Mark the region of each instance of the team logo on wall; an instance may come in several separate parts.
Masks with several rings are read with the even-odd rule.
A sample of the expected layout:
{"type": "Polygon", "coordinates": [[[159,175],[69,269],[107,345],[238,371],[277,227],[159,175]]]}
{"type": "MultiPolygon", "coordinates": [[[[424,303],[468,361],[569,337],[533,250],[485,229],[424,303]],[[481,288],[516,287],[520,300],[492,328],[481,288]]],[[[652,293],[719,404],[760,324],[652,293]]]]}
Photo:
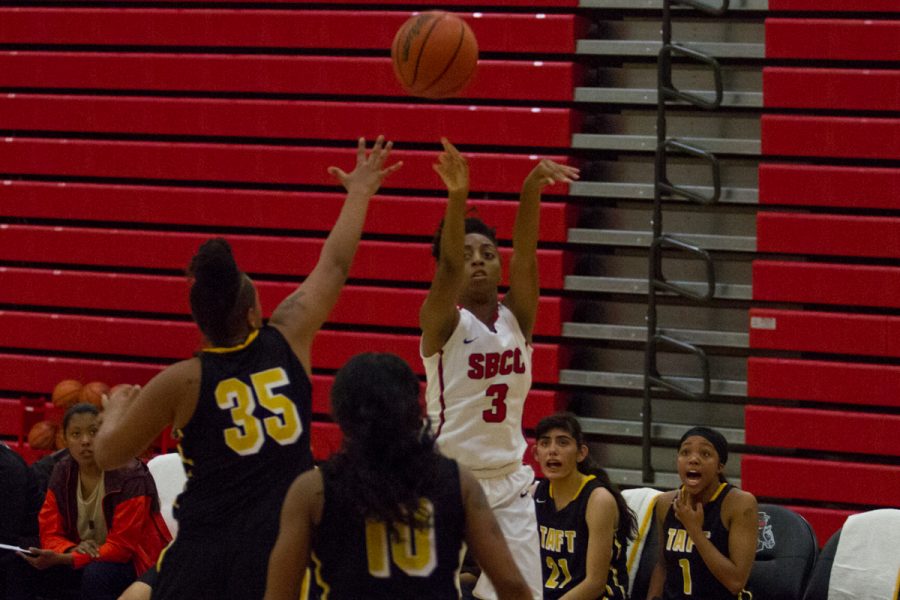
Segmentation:
{"type": "Polygon", "coordinates": [[[758,514],[758,539],[756,553],[761,552],[763,550],[769,550],[774,548],[776,543],[772,526],[769,522],[771,517],[766,513],[761,511],[758,514]]]}

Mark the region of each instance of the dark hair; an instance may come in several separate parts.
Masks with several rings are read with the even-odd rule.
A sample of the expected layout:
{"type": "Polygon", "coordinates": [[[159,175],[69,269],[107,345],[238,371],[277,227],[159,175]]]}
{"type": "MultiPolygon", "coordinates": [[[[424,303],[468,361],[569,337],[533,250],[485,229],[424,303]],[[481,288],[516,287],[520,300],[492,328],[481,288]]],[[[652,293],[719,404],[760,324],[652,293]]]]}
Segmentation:
{"type": "Polygon", "coordinates": [[[420,382],[407,363],[397,355],[386,353],[364,353],[351,358],[337,373],[331,391],[332,414],[344,434],[341,449],[323,467],[323,476],[334,482],[333,490],[361,516],[391,524],[402,520],[420,528],[427,526],[429,515],[419,514],[419,499],[432,490],[438,455],[435,451],[429,421],[423,418],[419,402],[420,382]]]}
{"type": "MultiPolygon", "coordinates": [[[[490,240],[496,247],[497,243],[496,229],[489,226],[478,217],[470,216],[465,219],[465,234],[474,233],[482,234],[490,240]]],[[[433,239],[432,254],[436,260],[440,260],[440,247],[444,222],[443,218],[440,223],[433,239]]]]}
{"type": "MultiPolygon", "coordinates": [[[[728,443],[724,436],[719,432],[711,428],[700,426],[696,426],[685,432],[681,438],[678,445],[679,450],[688,437],[697,436],[702,437],[708,441],[715,449],[718,455],[720,464],[725,465],[728,459],[728,443]]],[[[720,481],[726,481],[724,474],[719,474],[720,481]]]]}
{"type": "Polygon", "coordinates": [[[208,340],[216,345],[226,345],[239,335],[245,325],[247,310],[254,304],[254,290],[251,282],[239,269],[235,261],[229,243],[222,238],[213,238],[202,244],[191,260],[188,270],[188,275],[192,280],[190,299],[192,317],[208,340]]]}
{"type": "Polygon", "coordinates": [[[99,416],[99,410],[95,405],[87,403],[78,403],[71,407],[64,413],[63,420],[63,435],[66,432],[70,421],[75,415],[82,414],[91,414],[95,416],[99,416]]]}
{"type": "MultiPolygon", "coordinates": [[[[576,464],[579,472],[588,475],[594,475],[603,487],[611,493],[615,500],[619,513],[618,526],[616,536],[627,539],[634,539],[637,531],[637,520],[633,511],[628,507],[627,503],[616,485],[612,483],[606,471],[594,463],[589,452],[585,459],[576,464]]],[[[544,418],[538,423],[535,432],[535,437],[539,439],[553,429],[560,429],[565,431],[573,437],[578,447],[587,444],[580,423],[574,414],[567,412],[560,412],[544,418]]]]}

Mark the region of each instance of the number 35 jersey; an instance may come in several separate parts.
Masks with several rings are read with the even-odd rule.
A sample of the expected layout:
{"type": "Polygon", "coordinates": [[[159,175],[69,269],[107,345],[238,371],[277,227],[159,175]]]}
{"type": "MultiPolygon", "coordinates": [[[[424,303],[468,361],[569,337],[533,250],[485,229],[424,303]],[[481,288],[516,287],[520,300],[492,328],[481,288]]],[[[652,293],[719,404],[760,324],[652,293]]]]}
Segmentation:
{"type": "Polygon", "coordinates": [[[288,488],[297,475],[313,466],[309,437],[311,414],[311,384],[300,362],[286,340],[277,329],[267,326],[253,333],[242,345],[229,348],[211,348],[201,352],[201,380],[199,397],[193,416],[179,433],[179,448],[188,478],[185,490],[176,500],[175,515],[179,522],[179,535],[221,529],[226,523],[233,532],[244,532],[258,540],[276,536],[281,505],[288,488]]]}
{"type": "Polygon", "coordinates": [[[426,396],[428,413],[442,453],[472,470],[477,477],[492,476],[490,472],[520,465],[527,446],[522,431],[522,418],[525,401],[532,382],[532,347],[528,345],[513,313],[500,303],[493,331],[468,310],[459,307],[460,318],[458,325],[442,349],[430,357],[423,357],[427,378],[426,396]]]}

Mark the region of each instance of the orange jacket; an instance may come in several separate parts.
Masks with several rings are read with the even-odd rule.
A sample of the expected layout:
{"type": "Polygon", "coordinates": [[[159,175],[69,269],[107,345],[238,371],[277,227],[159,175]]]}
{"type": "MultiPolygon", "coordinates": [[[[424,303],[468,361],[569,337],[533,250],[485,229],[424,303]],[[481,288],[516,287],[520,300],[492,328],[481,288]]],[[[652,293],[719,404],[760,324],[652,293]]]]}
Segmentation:
{"type": "MultiPolygon", "coordinates": [[[[137,459],[122,468],[104,472],[105,495],[102,499],[102,506],[108,532],[106,540],[99,548],[99,557],[94,557],[73,551],[73,568],[81,568],[93,561],[132,563],[138,576],[155,564],[160,552],[172,538],[159,511],[159,502],[155,484],[146,466],[137,459]]],[[[63,554],[78,545],[81,541],[77,531],[77,507],[78,463],[67,455],[54,467],[45,500],[39,515],[41,546],[63,554]]]]}

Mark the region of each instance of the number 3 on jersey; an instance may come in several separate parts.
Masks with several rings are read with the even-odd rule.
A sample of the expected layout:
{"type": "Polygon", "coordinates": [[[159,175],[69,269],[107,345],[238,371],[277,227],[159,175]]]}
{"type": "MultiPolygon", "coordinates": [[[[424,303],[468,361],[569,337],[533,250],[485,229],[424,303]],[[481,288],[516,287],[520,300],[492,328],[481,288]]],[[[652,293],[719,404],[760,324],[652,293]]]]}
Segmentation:
{"type": "Polygon", "coordinates": [[[488,387],[486,391],[486,395],[491,401],[491,408],[483,411],[483,421],[490,423],[499,423],[505,420],[507,412],[506,400],[509,388],[507,384],[495,384],[488,387]]]}
{"type": "Polygon", "coordinates": [[[279,367],[251,374],[252,388],[240,379],[230,378],[219,382],[215,390],[216,403],[222,410],[230,410],[231,419],[235,426],[225,429],[223,433],[226,445],[238,454],[243,456],[255,454],[261,449],[267,435],[281,445],[288,445],[294,443],[302,433],[303,427],[296,407],[290,399],[281,394],[274,393],[275,389],[290,384],[285,369],[279,367]],[[257,405],[257,399],[260,404],[274,415],[261,420],[253,415],[257,405]]]}

